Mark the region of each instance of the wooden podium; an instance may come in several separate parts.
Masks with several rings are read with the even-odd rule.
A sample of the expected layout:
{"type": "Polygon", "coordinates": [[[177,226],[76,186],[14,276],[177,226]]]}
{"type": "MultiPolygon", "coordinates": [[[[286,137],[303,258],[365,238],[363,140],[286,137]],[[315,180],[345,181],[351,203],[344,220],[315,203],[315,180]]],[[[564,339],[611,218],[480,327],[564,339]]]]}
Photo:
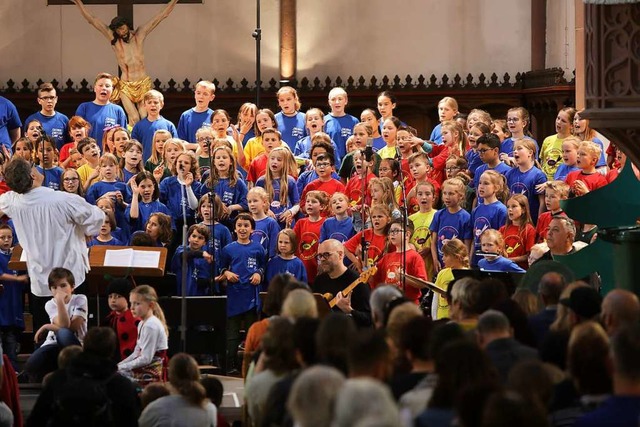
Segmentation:
{"type": "MultiPolygon", "coordinates": [[[[100,317],[101,309],[100,296],[104,294],[109,281],[105,276],[120,277],[130,277],[135,286],[135,277],[156,277],[160,278],[164,276],[164,268],[166,264],[167,254],[167,248],[161,247],[139,247],[117,246],[92,246],[89,251],[89,261],[90,269],[85,280],[86,287],[81,291],[88,297],[96,297],[96,323],[100,324],[100,317]],[[134,264],[124,265],[105,265],[105,260],[108,251],[117,251],[119,250],[132,250],[136,252],[159,253],[158,261],[156,267],[146,266],[141,267],[134,264]]],[[[8,264],[9,268],[15,270],[27,270],[27,263],[20,260],[23,251],[20,245],[16,245],[14,249],[10,260],[8,264]]],[[[153,282],[148,284],[153,286],[153,282]]]]}

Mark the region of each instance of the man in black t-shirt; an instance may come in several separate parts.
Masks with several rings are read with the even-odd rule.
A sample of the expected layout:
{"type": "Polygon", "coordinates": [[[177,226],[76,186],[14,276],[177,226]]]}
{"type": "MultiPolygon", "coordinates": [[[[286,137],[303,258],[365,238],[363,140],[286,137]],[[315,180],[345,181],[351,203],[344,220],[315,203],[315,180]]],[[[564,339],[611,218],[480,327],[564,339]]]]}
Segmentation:
{"type": "Polygon", "coordinates": [[[359,278],[358,274],[345,266],[343,260],[345,251],[342,243],[334,239],[328,239],[320,244],[317,257],[319,274],[314,281],[313,291],[321,294],[330,293],[338,298],[333,310],[342,312],[353,317],[356,324],[360,327],[371,327],[371,312],[369,303],[370,291],[369,286],[366,282],[358,284],[349,295],[343,296],[342,291],[359,278]]]}

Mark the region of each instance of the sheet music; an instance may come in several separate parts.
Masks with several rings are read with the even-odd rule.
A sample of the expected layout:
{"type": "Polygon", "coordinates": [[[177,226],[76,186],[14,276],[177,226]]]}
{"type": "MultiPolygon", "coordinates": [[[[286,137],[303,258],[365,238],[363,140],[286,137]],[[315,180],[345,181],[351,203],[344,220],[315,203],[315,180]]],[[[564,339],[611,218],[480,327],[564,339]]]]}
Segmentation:
{"type": "Polygon", "coordinates": [[[105,250],[104,266],[113,267],[131,267],[134,254],[134,250],[130,248],[126,249],[110,250],[105,250]]]}
{"type": "Polygon", "coordinates": [[[20,262],[25,262],[26,264],[27,260],[26,251],[23,249],[20,256],[20,262]]]}
{"type": "MultiPolygon", "coordinates": [[[[160,260],[160,252],[156,251],[149,251],[133,250],[133,258],[131,266],[141,268],[158,268],[160,260]]],[[[106,263],[106,256],[105,261],[106,263]]]]}

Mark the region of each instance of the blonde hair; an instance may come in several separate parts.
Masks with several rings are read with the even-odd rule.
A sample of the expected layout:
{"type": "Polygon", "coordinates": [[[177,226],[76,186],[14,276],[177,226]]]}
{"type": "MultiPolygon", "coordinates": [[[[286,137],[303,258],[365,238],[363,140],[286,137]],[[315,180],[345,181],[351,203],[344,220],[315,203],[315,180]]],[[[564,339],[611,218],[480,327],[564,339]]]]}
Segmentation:
{"type": "Polygon", "coordinates": [[[269,197],[267,193],[264,188],[255,186],[257,187],[253,187],[248,191],[247,195],[247,199],[250,195],[254,194],[258,196],[264,203],[264,213],[267,213],[269,209],[269,197]]]}
{"type": "Polygon", "coordinates": [[[164,97],[162,93],[154,89],[153,89],[146,92],[143,97],[143,102],[145,102],[151,99],[158,99],[163,105],[164,103],[164,97]]]}
{"type": "Polygon", "coordinates": [[[283,302],[281,312],[282,316],[283,316],[295,319],[306,317],[307,318],[317,318],[318,314],[317,305],[314,297],[312,293],[305,289],[294,289],[288,293],[283,302]]]}
{"type": "Polygon", "coordinates": [[[160,163],[163,159],[163,153],[158,152],[156,148],[156,137],[162,135],[168,135],[167,142],[172,137],[171,133],[167,130],[162,129],[154,132],[152,139],[152,152],[150,157],[148,160],[155,164],[160,163]]]}
{"type": "Polygon", "coordinates": [[[254,119],[257,114],[258,110],[257,106],[255,104],[249,102],[243,103],[239,109],[237,119],[238,125],[240,125],[242,121],[242,115],[244,112],[251,111],[253,114],[254,119]]]}
{"type": "Polygon", "coordinates": [[[555,180],[553,181],[549,181],[545,182],[545,189],[548,189],[558,193],[560,200],[564,200],[568,199],[570,191],[570,186],[566,182],[559,180],[555,180]]]}
{"type": "Polygon", "coordinates": [[[574,135],[568,137],[563,140],[563,144],[565,143],[569,143],[577,150],[579,147],[582,140],[576,136],[572,136],[574,135]]]}
{"type": "Polygon", "coordinates": [[[438,107],[442,104],[444,104],[454,110],[457,111],[459,110],[458,104],[456,100],[452,97],[446,97],[442,98],[438,103],[438,107]]]}
{"type": "Polygon", "coordinates": [[[450,132],[457,135],[458,143],[454,146],[455,150],[452,150],[451,154],[455,154],[461,156],[465,154],[468,143],[467,137],[461,125],[453,120],[450,120],[442,122],[441,127],[442,129],[446,129],[450,132]]]}
{"type": "Polygon", "coordinates": [[[162,157],[164,164],[165,162],[165,167],[169,168],[172,165],[167,165],[167,158],[166,153],[169,147],[175,147],[179,149],[181,153],[186,151],[183,140],[182,140],[178,138],[172,138],[168,140],[164,143],[162,157]]]}
{"type": "Polygon", "coordinates": [[[459,260],[464,266],[464,267],[469,268],[470,262],[468,249],[464,242],[457,238],[453,238],[444,243],[441,249],[443,255],[451,256],[459,260]]]}
{"type": "Polygon", "coordinates": [[[215,84],[210,81],[206,80],[202,80],[197,83],[196,82],[195,88],[196,90],[199,86],[211,92],[211,94],[215,94],[216,88],[215,84]]]}
{"type": "Polygon", "coordinates": [[[493,229],[486,229],[480,236],[479,241],[482,242],[482,239],[486,238],[491,240],[498,245],[498,252],[501,256],[505,254],[505,245],[504,238],[501,233],[497,230],[493,229]]]}
{"type": "Polygon", "coordinates": [[[177,161],[180,157],[185,156],[189,157],[191,164],[188,172],[192,173],[195,181],[199,181],[200,177],[198,162],[197,158],[194,152],[187,149],[185,152],[179,153],[174,164],[171,165],[170,170],[173,175],[177,176],[177,161]]]}
{"type": "Polygon", "coordinates": [[[342,95],[346,97],[348,96],[346,91],[344,88],[340,87],[333,87],[335,88],[331,89],[328,95],[329,100],[332,96],[337,96],[342,95]]]}
{"type": "Polygon", "coordinates": [[[315,190],[314,190],[307,192],[305,201],[310,198],[313,198],[320,202],[322,211],[326,211],[328,209],[329,205],[329,197],[327,193],[323,191],[315,190]]]}
{"type": "Polygon", "coordinates": [[[369,192],[375,186],[379,186],[383,191],[383,196],[384,198],[383,203],[387,205],[390,211],[398,208],[398,205],[395,196],[393,183],[390,178],[372,178],[369,182],[368,186],[369,192]]]}
{"type": "MultiPolygon", "coordinates": [[[[238,178],[235,167],[235,159],[232,150],[228,147],[224,145],[215,146],[211,155],[214,159],[217,151],[224,151],[228,155],[230,160],[229,173],[229,186],[234,188],[238,181],[238,178]]],[[[213,188],[218,182],[221,179],[217,169],[213,164],[210,171],[210,178],[208,181],[208,185],[213,188]]],[[[196,164],[197,167],[197,161],[196,164]]]]}
{"type": "Polygon", "coordinates": [[[481,109],[472,109],[469,113],[467,117],[467,121],[469,121],[470,120],[472,116],[477,116],[478,121],[483,123],[489,127],[490,129],[492,121],[491,115],[486,111],[481,109]]]}
{"type": "Polygon", "coordinates": [[[509,194],[509,189],[507,184],[506,177],[502,174],[494,170],[486,170],[482,173],[481,177],[485,175],[487,176],[491,183],[495,187],[495,191],[496,197],[504,204],[508,200],[509,194]]]}
{"type": "MultiPolygon", "coordinates": [[[[333,200],[339,197],[342,197],[349,205],[349,197],[345,194],[341,192],[335,192],[330,198],[330,202],[333,202],[333,200]]],[[[331,212],[334,214],[335,214],[333,211],[331,212]]]]}
{"type": "Polygon", "coordinates": [[[276,96],[279,102],[280,96],[287,94],[289,94],[293,96],[295,104],[295,108],[297,112],[298,111],[300,110],[302,105],[299,99],[297,92],[293,87],[287,86],[283,86],[277,91],[276,96]]]}
{"type": "Polygon", "coordinates": [[[98,165],[99,167],[100,168],[104,166],[112,165],[117,167],[116,174],[117,177],[121,179],[123,175],[117,158],[114,154],[109,153],[105,153],[100,157],[98,165]]]}
{"type": "Polygon", "coordinates": [[[461,178],[457,177],[453,177],[444,181],[441,188],[443,193],[445,186],[451,186],[454,190],[461,198],[460,206],[464,208],[464,202],[466,194],[466,185],[461,178]]]}
{"type": "Polygon", "coordinates": [[[582,141],[579,146],[579,149],[581,149],[588,153],[591,157],[591,158],[596,160],[596,163],[599,158],[600,158],[602,151],[602,149],[595,143],[591,141],[582,141]]]}
{"type": "Polygon", "coordinates": [[[158,302],[158,296],[154,288],[148,285],[139,285],[134,288],[129,294],[136,294],[142,297],[144,301],[145,301],[151,305],[152,312],[154,316],[158,318],[162,324],[167,337],[169,336],[169,332],[164,313],[158,302]]]}
{"type": "MultiPolygon", "coordinates": [[[[275,147],[269,154],[269,158],[273,155],[283,154],[285,158],[282,164],[282,169],[280,175],[279,201],[281,206],[286,206],[289,199],[288,190],[289,192],[289,185],[288,180],[289,176],[293,176],[295,178],[297,175],[296,163],[290,150],[284,147],[275,147]]],[[[272,182],[277,179],[270,167],[267,167],[265,174],[265,189],[268,196],[269,200],[273,200],[275,196],[275,190],[272,182]]]]}

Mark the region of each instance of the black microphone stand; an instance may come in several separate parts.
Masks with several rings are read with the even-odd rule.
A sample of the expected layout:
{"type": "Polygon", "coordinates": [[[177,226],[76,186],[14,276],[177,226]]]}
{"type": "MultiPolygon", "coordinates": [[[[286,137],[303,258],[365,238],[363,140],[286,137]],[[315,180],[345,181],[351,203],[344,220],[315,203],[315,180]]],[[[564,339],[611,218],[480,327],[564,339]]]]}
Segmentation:
{"type": "Polygon", "coordinates": [[[210,281],[209,285],[210,287],[209,291],[212,296],[220,293],[215,282],[215,280],[217,273],[216,263],[215,230],[215,224],[217,219],[215,215],[215,192],[214,192],[212,175],[211,171],[214,166],[213,163],[211,142],[211,138],[207,138],[205,143],[208,149],[209,165],[209,196],[211,208],[210,213],[211,222],[210,229],[210,247],[212,259],[211,266],[212,264],[210,281]]]}
{"type": "Polygon", "coordinates": [[[260,108],[261,77],[261,39],[260,16],[260,0],[256,0],[256,27],[251,36],[256,40],[256,106],[260,108]]]}
{"type": "MultiPolygon", "coordinates": [[[[401,190],[403,204],[399,208],[402,220],[401,229],[402,237],[401,235],[402,255],[402,265],[403,269],[406,269],[406,235],[408,216],[407,211],[408,203],[404,181],[404,175],[402,165],[402,157],[399,149],[396,145],[396,158],[399,163],[399,183],[401,190]]],[[[402,274],[402,288],[403,292],[406,292],[406,274],[402,274]]]]}
{"type": "Polygon", "coordinates": [[[368,164],[372,161],[373,155],[372,146],[367,146],[363,152],[364,160],[363,164],[364,172],[362,179],[361,196],[362,199],[361,208],[362,233],[361,234],[362,262],[363,270],[366,265],[368,261],[368,251],[370,242],[366,240],[364,231],[366,222],[365,220],[366,208],[366,179],[368,175],[368,164]]]}
{"type": "Polygon", "coordinates": [[[42,163],[41,167],[43,176],[43,184],[46,188],[47,186],[46,176],[45,159],[45,137],[44,139],[45,134],[44,130],[41,125],[37,127],[37,128],[39,135],[38,140],[41,145],[42,155],[42,163]]]}
{"type": "MultiPolygon", "coordinates": [[[[181,324],[180,337],[181,351],[186,353],[187,303],[186,297],[187,295],[187,286],[188,252],[187,239],[188,230],[187,219],[187,205],[188,201],[187,196],[186,184],[182,183],[181,186],[182,211],[183,217],[182,244],[183,248],[182,261],[182,276],[181,280],[182,284],[181,307],[181,324]]],[[[182,171],[182,167],[180,167],[180,171],[182,171]]]]}

